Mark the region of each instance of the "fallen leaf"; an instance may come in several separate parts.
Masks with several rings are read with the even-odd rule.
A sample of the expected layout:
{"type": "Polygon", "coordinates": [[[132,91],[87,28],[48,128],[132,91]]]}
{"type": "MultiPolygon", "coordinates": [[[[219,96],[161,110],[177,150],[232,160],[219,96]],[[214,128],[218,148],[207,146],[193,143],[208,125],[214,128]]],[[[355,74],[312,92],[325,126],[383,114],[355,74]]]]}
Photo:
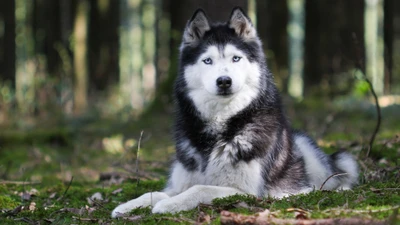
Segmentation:
{"type": "Polygon", "coordinates": [[[72,218],[80,221],[96,222],[98,222],[98,219],[90,218],[84,218],[72,216],[72,218]]]}
{"type": "Polygon", "coordinates": [[[31,211],[37,210],[36,209],[36,203],[35,202],[31,202],[29,206],[28,205],[28,210],[31,211]]]}
{"type": "Polygon", "coordinates": [[[131,222],[133,222],[141,220],[143,217],[144,216],[137,215],[136,216],[122,217],[121,218],[125,220],[127,220],[131,222]]]}
{"type": "Polygon", "coordinates": [[[21,193],[20,192],[21,199],[25,201],[29,201],[31,199],[31,195],[29,193],[25,192],[21,193]]]}
{"type": "Polygon", "coordinates": [[[99,192],[94,193],[90,198],[87,198],[88,203],[91,205],[92,205],[97,201],[103,201],[103,198],[101,193],[99,192]]]}
{"type": "Polygon", "coordinates": [[[49,197],[51,199],[55,198],[55,197],[57,193],[55,192],[54,192],[50,194],[49,197]]]}
{"type": "Polygon", "coordinates": [[[49,223],[53,223],[55,220],[56,219],[51,219],[45,218],[44,221],[49,223]]]}
{"type": "Polygon", "coordinates": [[[199,223],[208,223],[206,224],[210,223],[211,219],[210,215],[207,214],[202,211],[201,211],[198,216],[197,221],[199,223]]]}
{"type": "Polygon", "coordinates": [[[123,189],[121,188],[119,188],[115,190],[111,193],[114,195],[119,193],[123,191],[123,189]]]}

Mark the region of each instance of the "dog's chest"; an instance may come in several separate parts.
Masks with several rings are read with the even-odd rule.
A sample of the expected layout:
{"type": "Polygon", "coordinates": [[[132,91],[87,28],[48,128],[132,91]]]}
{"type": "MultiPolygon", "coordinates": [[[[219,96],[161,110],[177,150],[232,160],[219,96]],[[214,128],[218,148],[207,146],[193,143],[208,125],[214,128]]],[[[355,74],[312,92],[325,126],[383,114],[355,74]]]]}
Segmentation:
{"type": "Polygon", "coordinates": [[[263,183],[262,174],[261,176],[262,166],[257,160],[253,160],[249,162],[241,161],[236,163],[232,163],[229,159],[222,157],[220,158],[210,158],[207,166],[205,170],[202,174],[204,177],[204,184],[209,185],[221,186],[234,187],[244,191],[251,194],[258,195],[262,187],[263,183]]]}

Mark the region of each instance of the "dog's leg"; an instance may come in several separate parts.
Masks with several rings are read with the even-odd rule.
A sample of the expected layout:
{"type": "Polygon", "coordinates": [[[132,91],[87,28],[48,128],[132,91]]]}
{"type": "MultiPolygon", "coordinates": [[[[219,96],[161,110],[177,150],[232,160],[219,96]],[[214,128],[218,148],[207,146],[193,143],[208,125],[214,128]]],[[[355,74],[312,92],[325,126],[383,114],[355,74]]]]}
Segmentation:
{"type": "Polygon", "coordinates": [[[170,198],[162,200],[156,203],[152,211],[154,213],[166,213],[168,212],[173,213],[185,210],[189,210],[194,208],[201,203],[207,204],[211,204],[212,200],[216,198],[220,198],[229,196],[237,194],[246,194],[238,189],[227,187],[214,186],[202,185],[195,185],[184,192],[180,194],[170,198]]]}
{"type": "Polygon", "coordinates": [[[135,199],[129,201],[118,206],[113,210],[111,215],[113,218],[118,217],[136,208],[141,207],[153,206],[158,202],[165,199],[169,198],[169,197],[166,193],[162,192],[149,192],[135,199]]]}

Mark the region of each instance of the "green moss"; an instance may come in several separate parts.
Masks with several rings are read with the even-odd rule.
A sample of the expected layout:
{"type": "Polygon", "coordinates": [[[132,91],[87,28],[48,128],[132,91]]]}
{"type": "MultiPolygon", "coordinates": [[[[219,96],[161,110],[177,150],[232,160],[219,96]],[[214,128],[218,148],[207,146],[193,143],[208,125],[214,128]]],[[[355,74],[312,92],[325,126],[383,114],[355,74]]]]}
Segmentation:
{"type": "Polygon", "coordinates": [[[16,207],[19,203],[17,202],[13,199],[8,196],[2,195],[0,195],[0,209],[12,209],[16,207]]]}

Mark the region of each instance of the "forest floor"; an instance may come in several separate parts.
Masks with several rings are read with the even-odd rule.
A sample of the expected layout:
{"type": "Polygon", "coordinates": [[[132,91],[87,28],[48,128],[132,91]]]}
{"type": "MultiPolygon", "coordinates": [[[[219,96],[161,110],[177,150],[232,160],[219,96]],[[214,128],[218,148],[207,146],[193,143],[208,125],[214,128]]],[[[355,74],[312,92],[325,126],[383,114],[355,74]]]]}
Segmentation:
{"type": "Polygon", "coordinates": [[[362,100],[344,98],[332,101],[312,100],[296,103],[286,99],[286,111],[294,127],[308,132],[328,154],[340,149],[345,149],[357,157],[361,172],[359,185],[352,190],[339,192],[333,191],[315,191],[305,195],[297,195],[279,200],[271,198],[258,199],[252,196],[235,196],[215,200],[212,205],[201,205],[195,209],[177,214],[152,215],[149,208],[136,209],[124,217],[117,219],[110,218],[111,211],[119,204],[145,193],[162,189],[168,175],[168,167],[174,151],[172,136],[172,113],[149,113],[136,120],[98,119],[66,120],[62,123],[43,122],[38,126],[22,130],[9,126],[0,128],[0,224],[127,224],[131,223],[148,224],[212,224],[259,223],[268,221],[277,224],[400,224],[400,122],[399,117],[400,105],[382,106],[382,123],[370,154],[366,157],[369,141],[377,122],[374,105],[362,100]]]}

